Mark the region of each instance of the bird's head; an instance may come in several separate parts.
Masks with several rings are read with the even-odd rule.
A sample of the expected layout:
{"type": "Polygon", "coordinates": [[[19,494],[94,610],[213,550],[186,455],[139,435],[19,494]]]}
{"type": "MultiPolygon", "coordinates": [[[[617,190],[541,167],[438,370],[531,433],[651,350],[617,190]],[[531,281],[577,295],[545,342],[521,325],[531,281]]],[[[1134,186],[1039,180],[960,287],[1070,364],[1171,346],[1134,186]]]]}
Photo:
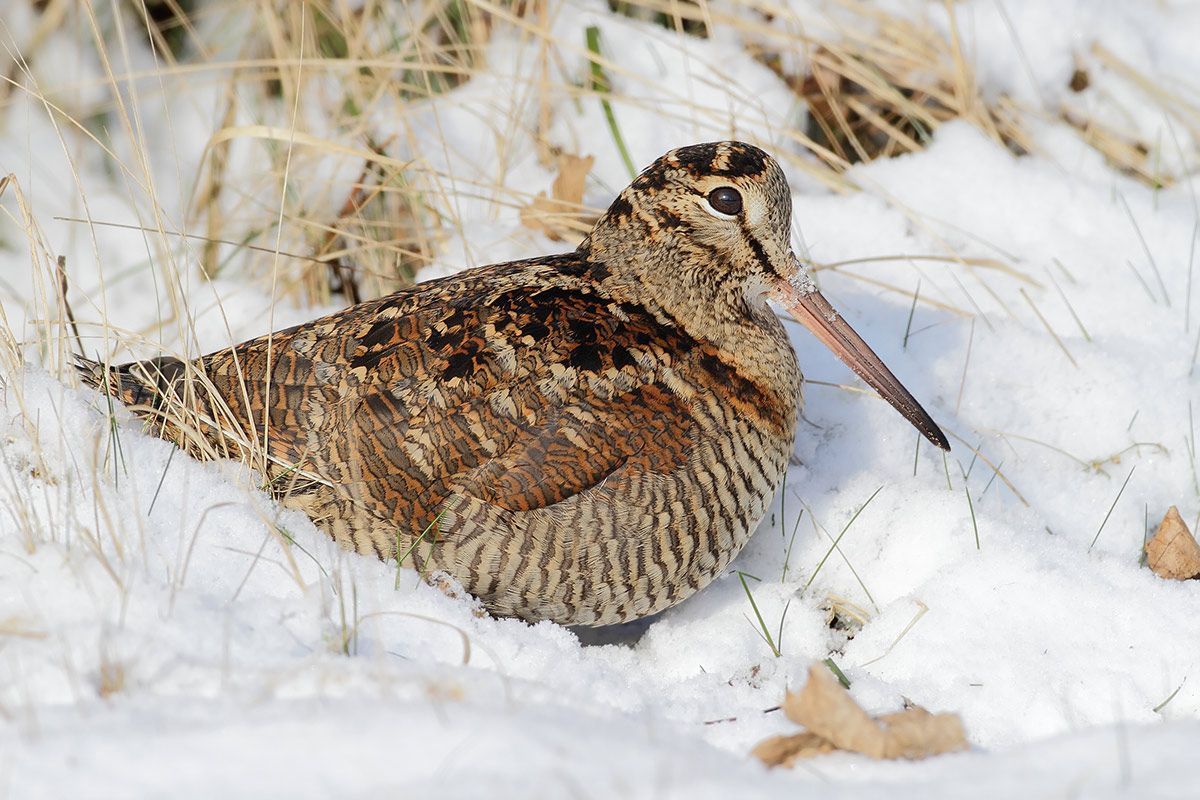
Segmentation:
{"type": "Polygon", "coordinates": [[[782,169],[774,159],[759,148],[741,142],[727,141],[687,146],[668,152],[645,169],[616,199],[581,246],[591,258],[620,266],[623,272],[666,306],[680,309],[685,315],[707,317],[706,323],[714,327],[764,316],[767,298],[776,300],[912,423],[928,440],[948,451],[949,444],[938,426],[848,323],[829,304],[790,247],[791,192],[782,169]]]}

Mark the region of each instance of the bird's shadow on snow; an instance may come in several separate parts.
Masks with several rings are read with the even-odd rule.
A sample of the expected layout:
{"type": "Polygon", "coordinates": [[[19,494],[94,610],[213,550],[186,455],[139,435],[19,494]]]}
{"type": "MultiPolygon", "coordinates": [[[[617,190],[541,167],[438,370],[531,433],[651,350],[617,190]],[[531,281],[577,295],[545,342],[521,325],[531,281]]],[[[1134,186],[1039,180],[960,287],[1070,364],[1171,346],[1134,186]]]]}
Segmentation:
{"type": "Polygon", "coordinates": [[[584,647],[610,645],[617,645],[634,646],[661,615],[656,614],[643,618],[625,623],[600,627],[589,627],[579,626],[569,628],[579,640],[580,645],[584,647]]]}

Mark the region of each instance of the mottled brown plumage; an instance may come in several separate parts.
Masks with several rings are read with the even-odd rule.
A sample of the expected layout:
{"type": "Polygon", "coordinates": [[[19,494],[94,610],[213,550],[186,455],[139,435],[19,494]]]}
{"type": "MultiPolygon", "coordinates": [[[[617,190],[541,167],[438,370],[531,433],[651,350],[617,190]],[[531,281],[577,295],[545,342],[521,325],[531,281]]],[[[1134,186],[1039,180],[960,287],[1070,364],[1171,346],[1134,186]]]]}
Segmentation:
{"type": "Polygon", "coordinates": [[[799,403],[800,375],[793,350],[765,297],[778,296],[935,441],[941,434],[908,395],[855,359],[866,359],[807,279],[789,248],[790,194],[780,167],[757,147],[726,142],[681,148],[660,158],[623,191],[586,240],[573,253],[471,269],[189,362],[163,358],[105,370],[85,363],[85,374],[152,421],[158,433],[206,456],[268,454],[267,474],[287,503],[303,508],[342,545],[386,559],[399,556],[422,569],[447,571],[496,613],[573,624],[605,625],[655,613],[692,594],[719,574],[745,544],[781,480],[791,447],[799,403]]]}

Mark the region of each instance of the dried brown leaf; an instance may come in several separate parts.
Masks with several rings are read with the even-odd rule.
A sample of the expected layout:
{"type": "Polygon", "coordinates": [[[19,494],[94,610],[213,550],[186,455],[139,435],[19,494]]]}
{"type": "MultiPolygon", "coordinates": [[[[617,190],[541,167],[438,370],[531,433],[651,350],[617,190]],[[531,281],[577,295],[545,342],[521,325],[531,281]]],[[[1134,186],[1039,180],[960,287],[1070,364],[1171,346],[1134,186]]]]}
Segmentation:
{"type": "Polygon", "coordinates": [[[1178,580],[1184,580],[1200,577],[1200,548],[1175,506],[1171,506],[1158,527],[1155,534],[1145,545],[1148,565],[1155,574],[1163,578],[1178,580]]]}
{"type": "Polygon", "coordinates": [[[594,156],[581,157],[568,154],[561,154],[558,160],[558,172],[552,186],[552,194],[554,199],[576,207],[581,206],[585,188],[586,178],[594,164],[594,156]]]}
{"type": "Polygon", "coordinates": [[[797,734],[774,736],[759,743],[751,753],[769,767],[781,766],[790,767],[799,759],[830,753],[836,749],[834,745],[816,734],[806,732],[797,734]]]}
{"type": "Polygon", "coordinates": [[[552,184],[550,198],[542,191],[530,204],[520,209],[521,223],[530,229],[542,231],[550,240],[559,241],[590,229],[590,225],[579,218],[587,175],[595,162],[592,156],[581,157],[563,153],[558,158],[558,172],[552,184]]]}
{"type": "Polygon", "coordinates": [[[950,752],[967,749],[964,726],[957,714],[934,714],[921,707],[913,707],[900,712],[879,716],[879,722],[883,725],[886,738],[885,758],[919,759],[950,752]]]}
{"type": "Polygon", "coordinates": [[[800,692],[787,694],[783,707],[789,719],[805,727],[810,737],[801,743],[790,743],[791,737],[780,737],[762,742],[754,753],[766,763],[789,764],[797,758],[829,751],[818,749],[815,743],[825,742],[832,748],[860,753],[876,759],[916,759],[964,749],[967,744],[961,720],[954,714],[933,714],[919,707],[874,718],[861,708],[824,665],[810,667],[807,684],[800,692]]]}
{"type": "Polygon", "coordinates": [[[880,729],[877,723],[856,703],[828,669],[819,663],[810,667],[807,683],[799,693],[787,693],[783,706],[785,713],[790,720],[833,743],[840,749],[861,752],[876,758],[882,758],[882,747],[877,753],[872,743],[879,739],[880,729]]]}

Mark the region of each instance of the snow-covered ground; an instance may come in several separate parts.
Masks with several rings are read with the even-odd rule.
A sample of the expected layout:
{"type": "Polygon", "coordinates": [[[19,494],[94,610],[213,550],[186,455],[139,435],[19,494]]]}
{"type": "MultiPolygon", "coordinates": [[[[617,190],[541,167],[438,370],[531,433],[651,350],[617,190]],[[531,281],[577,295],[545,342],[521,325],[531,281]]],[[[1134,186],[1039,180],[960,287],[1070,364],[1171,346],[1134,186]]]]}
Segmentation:
{"type": "MultiPolygon", "coordinates": [[[[63,346],[49,256],[66,255],[72,305],[89,352],[151,354],[161,347],[195,353],[328,311],[279,299],[282,265],[226,247],[229,268],[210,281],[197,268],[200,245],[158,232],[211,233],[189,207],[215,131],[230,129],[222,238],[240,241],[249,211],[285,221],[256,243],[307,253],[293,208],[336,212],[362,165],[363,139],[328,122],[345,70],[308,81],[302,100],[239,98],[228,116],[223,78],[156,59],[125,5],[68,13],[55,30],[23,0],[2,0],[0,71],[17,81],[0,94],[0,175],[12,173],[0,202],[0,671],[0,797],[252,796],[571,797],[1191,797],[1200,738],[1200,582],[1164,582],[1139,563],[1143,540],[1173,503],[1195,532],[1200,515],[1196,430],[1200,408],[1197,163],[1200,3],[979,0],[954,4],[956,31],[984,98],[1020,102],[1033,152],[1018,157],[965,120],[942,125],[925,151],[852,167],[853,192],[832,192],[806,169],[794,134],[805,110],[784,82],[746,53],[746,39],[776,31],[837,31],[847,3],[796,1],[767,19],[744,7],[712,6],[751,25],[715,24],[704,40],[609,12],[606,3],[550,3],[551,67],[567,86],[587,79],[585,28],[600,27],[619,127],[638,166],[679,144],[739,135],[791,156],[797,247],[821,264],[884,257],[818,273],[826,294],[951,434],[954,451],[944,459],[878,398],[835,386],[861,384],[800,328],[793,338],[810,385],[794,461],[773,509],[737,562],[781,656],[770,652],[737,572],[650,622],[600,634],[488,617],[454,587],[426,585],[415,573],[337,550],[303,516],[275,508],[243,465],[195,462],[152,437],[119,408],[113,433],[106,403],[58,370],[63,346]],[[882,763],[836,754],[770,773],[747,755],[758,740],[791,727],[773,708],[814,662],[830,657],[847,673],[857,701],[874,713],[913,703],[962,715],[973,750],[917,763],[882,763]],[[1114,168],[1057,113],[1068,105],[1140,140],[1173,185],[1153,188],[1114,168]],[[267,148],[296,149],[286,200],[262,191],[267,148]],[[65,216],[144,226],[148,233],[58,219],[65,216]],[[1078,67],[1090,77],[1081,93],[1068,88],[1078,67]]],[[[436,183],[442,230],[427,275],[563,248],[520,225],[517,208],[551,183],[530,134],[548,103],[548,142],[596,160],[584,202],[602,208],[629,177],[594,94],[536,93],[540,41],[526,20],[497,17],[480,74],[434,100],[377,104],[364,130],[381,142],[402,125],[392,157],[417,160],[436,183]]],[[[226,5],[199,21],[211,63],[245,57],[237,43],[260,18],[226,5]]],[[[935,31],[951,29],[942,2],[883,4],[935,31]]]]}

